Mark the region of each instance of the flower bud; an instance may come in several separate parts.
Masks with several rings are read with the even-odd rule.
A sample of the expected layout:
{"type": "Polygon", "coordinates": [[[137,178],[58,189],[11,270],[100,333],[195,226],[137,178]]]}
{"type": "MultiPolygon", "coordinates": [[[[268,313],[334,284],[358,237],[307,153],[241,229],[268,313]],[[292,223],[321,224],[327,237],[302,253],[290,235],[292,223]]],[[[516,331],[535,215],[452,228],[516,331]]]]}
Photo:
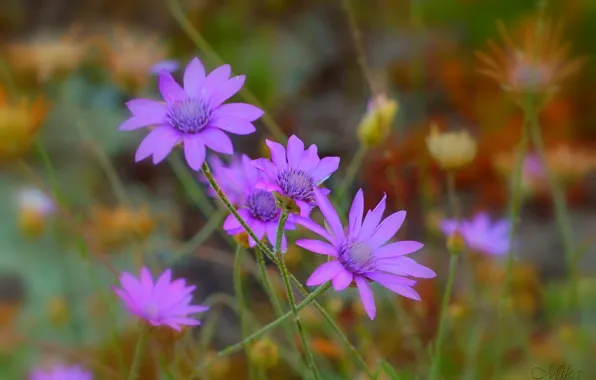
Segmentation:
{"type": "Polygon", "coordinates": [[[253,344],[250,348],[251,359],[255,365],[263,369],[268,369],[274,367],[278,363],[279,355],[277,346],[271,339],[267,337],[259,340],[253,344]]]}
{"type": "Polygon", "coordinates": [[[286,212],[298,214],[300,213],[300,209],[296,203],[293,199],[278,192],[274,191],[273,193],[277,207],[286,212]]]}
{"type": "Polygon", "coordinates": [[[48,196],[38,189],[33,188],[31,189],[25,189],[20,192],[18,202],[18,221],[19,229],[23,235],[32,238],[37,238],[43,234],[48,219],[55,209],[53,202],[48,196]]]}
{"type": "Polygon", "coordinates": [[[452,255],[457,255],[461,254],[466,247],[466,242],[464,237],[462,233],[456,230],[448,236],[447,241],[447,248],[452,255]]]}
{"type": "Polygon", "coordinates": [[[476,142],[470,134],[464,130],[460,131],[440,132],[437,127],[433,125],[430,134],[426,139],[427,148],[431,156],[440,167],[445,170],[458,170],[470,164],[476,156],[477,148],[476,142]]]}
{"type": "Polygon", "coordinates": [[[398,103],[392,99],[388,99],[385,94],[378,95],[369,102],[366,113],[358,126],[358,136],[361,143],[368,147],[374,147],[379,145],[386,139],[390,132],[392,123],[399,108],[398,103]]]}
{"type": "Polygon", "coordinates": [[[237,234],[233,235],[234,241],[241,247],[245,249],[249,249],[250,248],[249,241],[249,236],[247,232],[244,231],[237,234]]]}

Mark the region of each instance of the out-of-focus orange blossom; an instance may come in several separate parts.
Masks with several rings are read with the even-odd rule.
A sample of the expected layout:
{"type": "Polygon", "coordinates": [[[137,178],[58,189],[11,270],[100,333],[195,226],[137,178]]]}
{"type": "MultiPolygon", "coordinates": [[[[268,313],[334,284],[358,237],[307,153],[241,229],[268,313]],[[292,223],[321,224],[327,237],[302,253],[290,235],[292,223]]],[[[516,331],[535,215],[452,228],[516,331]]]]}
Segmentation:
{"type": "Polygon", "coordinates": [[[48,104],[41,95],[35,101],[31,102],[23,97],[17,102],[10,100],[4,90],[0,87],[0,160],[14,159],[19,158],[27,152],[31,146],[45,120],[50,107],[49,102],[48,104]]]}
{"type": "Polygon", "coordinates": [[[91,236],[95,238],[102,249],[107,251],[119,249],[135,241],[141,241],[149,237],[153,232],[157,225],[157,221],[155,217],[151,215],[148,207],[144,206],[134,209],[124,206],[118,206],[113,208],[103,207],[94,207],[91,212],[88,228],[91,236]]]}

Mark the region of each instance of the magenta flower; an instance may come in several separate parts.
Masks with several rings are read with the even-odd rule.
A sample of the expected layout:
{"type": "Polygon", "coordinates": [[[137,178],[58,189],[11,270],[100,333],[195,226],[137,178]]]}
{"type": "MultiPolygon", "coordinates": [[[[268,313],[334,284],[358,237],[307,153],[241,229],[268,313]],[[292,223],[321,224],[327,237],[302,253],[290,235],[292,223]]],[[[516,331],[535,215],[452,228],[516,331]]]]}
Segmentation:
{"type": "Polygon", "coordinates": [[[93,377],[91,372],[88,371],[79,366],[66,366],[61,364],[55,366],[49,370],[41,369],[35,369],[31,372],[30,376],[30,380],[92,380],[93,377]]]}
{"type": "Polygon", "coordinates": [[[195,286],[186,286],[185,279],[179,279],[172,281],[172,271],[169,269],[164,272],[155,283],[148,268],[143,267],[141,271],[139,280],[129,273],[123,273],[120,277],[121,289],[116,287],[112,288],[124,302],[126,307],[130,312],[154,326],[166,325],[179,332],[182,325],[191,326],[200,325],[199,321],[188,317],[188,315],[207,311],[210,307],[190,304],[195,286]]]}
{"type": "MultiPolygon", "coordinates": [[[[256,188],[256,184],[265,178],[263,173],[253,165],[253,163],[248,156],[243,155],[240,162],[237,166],[231,165],[227,168],[227,176],[235,178],[232,180],[238,185],[242,192],[238,206],[238,212],[247,223],[260,240],[266,235],[271,244],[275,247],[277,228],[281,213],[280,209],[277,207],[274,196],[268,191],[256,188]]],[[[225,221],[223,227],[228,234],[234,235],[243,232],[244,228],[240,224],[234,215],[230,214],[225,221]]],[[[285,230],[291,230],[295,229],[294,216],[290,214],[285,226],[285,230]]],[[[282,252],[287,251],[287,239],[284,233],[282,237],[282,252]]],[[[249,246],[254,247],[256,243],[253,238],[249,237],[249,246]]]]}
{"type": "Polygon", "coordinates": [[[135,157],[137,162],[153,155],[153,164],[161,162],[178,143],[183,144],[186,160],[192,169],[199,170],[204,162],[207,147],[216,152],[226,154],[233,154],[232,142],[225,132],[241,135],[249,134],[255,131],[255,126],[251,123],[263,115],[263,111],[251,105],[243,103],[221,104],[240,90],[246,78],[242,75],[230,78],[231,70],[229,65],[220,66],[206,76],[205,69],[198,58],[194,58],[187,66],[183,76],[184,89],[178,84],[167,70],[163,69],[159,72],[158,85],[166,104],[148,99],[133,99],[126,104],[133,116],[120,125],[120,130],[125,131],[135,130],[147,126],[155,126],[138,147],[135,157]]]}
{"type": "Polygon", "coordinates": [[[424,244],[414,241],[402,241],[386,244],[396,233],[405,220],[406,212],[402,211],[392,214],[381,222],[385,207],[386,195],[373,210],[369,210],[363,220],[364,202],[363,191],[359,190],[355,197],[349,213],[349,221],[347,229],[342,226],[339,216],[325,195],[315,189],[314,195],[329,227],[325,229],[307,218],[297,217],[296,222],[326,239],[329,243],[316,240],[304,239],[296,241],[297,245],[307,250],[336,258],[321,265],[312,274],[307,281],[308,286],[319,285],[331,280],[335,291],[343,291],[355,281],[365,310],[371,320],[375,318],[376,309],[369,281],[373,281],[398,294],[416,300],[420,300],[419,294],[412,288],[416,281],[406,277],[431,278],[436,276],[435,272],[410,258],[403,256],[418,251],[424,244]]]}
{"type": "Polygon", "coordinates": [[[471,248],[479,252],[491,255],[501,255],[506,254],[509,250],[509,238],[510,224],[508,220],[502,219],[491,225],[490,216],[483,211],[470,220],[464,220],[458,223],[457,221],[448,219],[441,222],[440,227],[443,233],[447,236],[451,235],[456,229],[461,233],[467,245],[471,248]]]}
{"type": "MultiPolygon", "coordinates": [[[[286,149],[280,144],[266,139],[266,143],[270,150],[271,160],[262,158],[253,161],[254,165],[263,171],[265,177],[256,183],[256,187],[271,192],[275,191],[292,199],[300,209],[300,215],[306,218],[316,203],[313,190],[323,183],[331,174],[337,170],[340,161],[339,157],[331,157],[319,158],[316,145],[312,145],[305,151],[303,142],[293,134],[289,139],[286,149]]],[[[329,193],[328,189],[320,189],[325,194],[329,193]]]]}

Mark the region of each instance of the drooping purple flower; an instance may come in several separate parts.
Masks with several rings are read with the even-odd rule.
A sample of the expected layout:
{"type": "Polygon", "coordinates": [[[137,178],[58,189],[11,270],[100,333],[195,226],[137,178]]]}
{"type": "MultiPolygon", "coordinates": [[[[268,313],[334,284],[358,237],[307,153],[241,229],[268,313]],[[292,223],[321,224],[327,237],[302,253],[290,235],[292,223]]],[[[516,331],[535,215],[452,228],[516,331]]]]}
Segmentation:
{"type": "Polygon", "coordinates": [[[226,154],[233,154],[233,145],[226,132],[241,135],[250,134],[256,130],[252,122],[263,116],[263,111],[256,107],[245,103],[222,104],[242,88],[246,76],[241,75],[230,78],[231,70],[229,65],[220,66],[207,75],[201,61],[195,57],[186,68],[183,79],[184,88],[179,85],[165,68],[159,72],[158,85],[166,104],[150,99],[133,99],[126,104],[133,116],[120,125],[120,130],[125,131],[134,130],[148,126],[155,126],[138,147],[135,157],[137,162],[153,155],[153,164],[161,162],[177,144],[183,144],[186,160],[192,169],[199,170],[204,161],[207,147],[216,152],[226,154]]]}
{"type": "MultiPolygon", "coordinates": [[[[289,139],[286,150],[281,144],[269,140],[265,140],[271,154],[271,160],[261,158],[253,161],[254,165],[260,169],[265,175],[263,179],[257,182],[256,187],[271,192],[275,191],[292,199],[300,209],[300,216],[307,216],[316,204],[314,190],[327,179],[337,170],[340,161],[339,157],[331,157],[319,158],[316,145],[312,145],[306,150],[303,142],[293,134],[289,139]]],[[[320,189],[325,194],[329,193],[328,189],[320,189]]]]}
{"type": "Polygon", "coordinates": [[[407,277],[432,278],[436,276],[434,271],[405,256],[422,248],[424,244],[414,241],[400,241],[386,244],[397,232],[405,220],[406,212],[402,211],[390,215],[385,220],[381,221],[385,209],[386,195],[373,210],[369,210],[363,220],[364,202],[363,191],[359,190],[355,197],[349,213],[349,222],[346,230],[342,225],[339,216],[325,195],[315,189],[314,195],[329,227],[323,228],[308,218],[297,217],[296,222],[326,239],[329,243],[317,240],[303,239],[296,241],[297,245],[310,251],[336,258],[319,266],[306,281],[308,286],[319,285],[331,280],[335,291],[343,291],[355,281],[365,310],[370,319],[375,319],[376,309],[369,281],[374,281],[393,292],[412,299],[420,300],[420,296],[413,288],[417,281],[407,277]]]}
{"type": "MultiPolygon", "coordinates": [[[[266,236],[271,244],[275,247],[277,228],[281,212],[277,206],[273,194],[268,191],[257,188],[255,184],[264,179],[265,175],[253,165],[253,163],[248,156],[243,155],[239,164],[235,167],[233,162],[227,169],[227,177],[232,176],[242,192],[238,206],[238,212],[247,223],[255,234],[260,238],[266,236]]],[[[223,227],[229,234],[234,235],[243,232],[244,228],[240,224],[234,215],[230,214],[225,221],[223,227]]],[[[295,230],[294,216],[290,214],[285,225],[285,230],[295,230]]],[[[285,234],[282,237],[282,252],[287,251],[287,240],[285,234]]],[[[256,241],[249,236],[249,244],[252,248],[256,245],[256,241]]]]}
{"type": "Polygon", "coordinates": [[[33,370],[30,375],[29,379],[32,380],[93,380],[92,372],[86,370],[81,367],[76,365],[72,366],[68,366],[60,364],[48,369],[42,369],[38,368],[33,370]]]}
{"type": "Polygon", "coordinates": [[[505,219],[498,220],[492,225],[489,215],[485,212],[481,212],[476,215],[470,220],[464,220],[460,222],[448,219],[441,222],[440,228],[445,235],[450,236],[456,229],[461,233],[467,245],[474,250],[483,253],[491,255],[501,255],[506,254],[509,250],[509,240],[510,222],[505,219]]]}
{"type": "Polygon", "coordinates": [[[173,60],[163,60],[158,62],[151,67],[151,74],[156,75],[157,75],[162,71],[160,70],[165,70],[171,73],[175,72],[179,70],[180,65],[177,61],[173,60]]]}
{"type": "Polygon", "coordinates": [[[169,268],[154,282],[150,270],[144,266],[141,271],[139,280],[130,273],[124,272],[120,277],[121,288],[113,287],[114,291],[124,302],[127,309],[133,314],[146,321],[153,326],[159,326],[166,325],[179,332],[182,325],[191,326],[200,325],[200,321],[189,317],[190,314],[208,311],[210,307],[199,305],[191,305],[192,296],[195,286],[186,286],[185,279],[177,279],[172,282],[172,272],[169,268]]]}

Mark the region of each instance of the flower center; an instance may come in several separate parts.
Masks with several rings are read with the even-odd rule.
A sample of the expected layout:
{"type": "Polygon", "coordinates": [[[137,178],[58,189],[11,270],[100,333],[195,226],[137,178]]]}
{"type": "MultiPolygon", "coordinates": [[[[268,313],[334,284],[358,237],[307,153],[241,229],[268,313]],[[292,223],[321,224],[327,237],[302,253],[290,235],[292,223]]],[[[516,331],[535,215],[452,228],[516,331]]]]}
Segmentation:
{"type": "Polygon", "coordinates": [[[517,64],[513,69],[511,74],[513,83],[525,90],[532,90],[536,91],[541,89],[543,87],[548,85],[551,78],[551,71],[548,66],[538,63],[525,62],[523,61],[517,64]]]}
{"type": "Polygon", "coordinates": [[[262,190],[256,190],[245,200],[245,205],[252,217],[263,222],[268,222],[274,220],[279,214],[279,210],[276,205],[274,196],[269,192],[262,190]]]}
{"type": "Polygon", "coordinates": [[[291,168],[280,173],[279,174],[277,180],[278,184],[287,196],[293,199],[312,203],[315,201],[313,191],[314,182],[311,175],[301,170],[295,170],[291,168]]]}
{"type": "Polygon", "coordinates": [[[354,274],[362,274],[373,270],[374,268],[375,261],[370,248],[361,242],[349,240],[345,240],[340,249],[338,257],[339,261],[344,267],[347,270],[354,274]]]}
{"type": "Polygon", "coordinates": [[[210,119],[211,113],[209,106],[199,99],[189,98],[173,105],[170,109],[167,115],[167,119],[172,126],[181,132],[191,134],[196,133],[203,129],[208,123],[210,119]]]}

